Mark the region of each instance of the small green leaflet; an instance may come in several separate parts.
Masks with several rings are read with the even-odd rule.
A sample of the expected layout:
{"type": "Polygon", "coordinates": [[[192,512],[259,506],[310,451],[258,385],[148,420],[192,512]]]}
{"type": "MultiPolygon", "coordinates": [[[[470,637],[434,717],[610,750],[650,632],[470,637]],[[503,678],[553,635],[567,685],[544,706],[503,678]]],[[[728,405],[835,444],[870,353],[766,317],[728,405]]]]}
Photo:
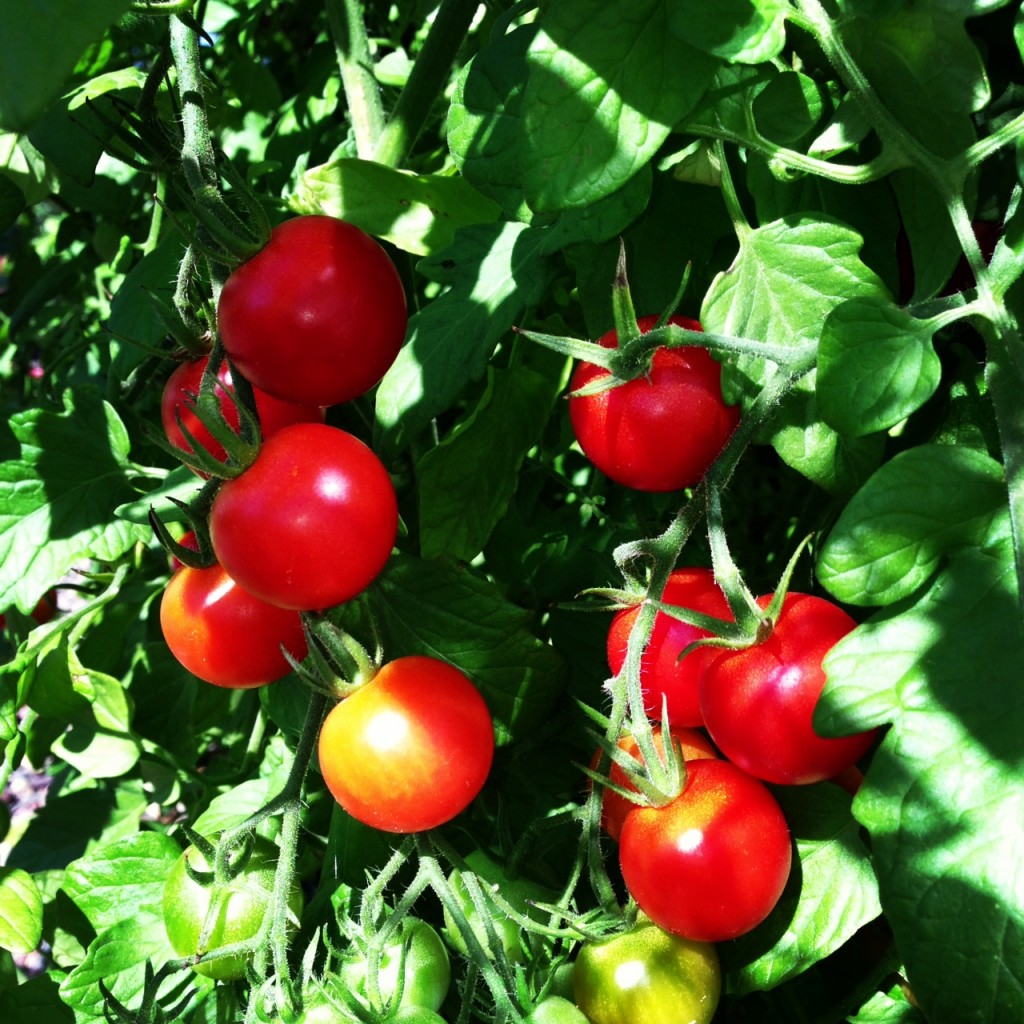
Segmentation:
{"type": "Polygon", "coordinates": [[[19,954],[28,954],[38,947],[42,932],[43,920],[43,899],[32,877],[23,869],[0,867],[0,948],[19,954]]]}

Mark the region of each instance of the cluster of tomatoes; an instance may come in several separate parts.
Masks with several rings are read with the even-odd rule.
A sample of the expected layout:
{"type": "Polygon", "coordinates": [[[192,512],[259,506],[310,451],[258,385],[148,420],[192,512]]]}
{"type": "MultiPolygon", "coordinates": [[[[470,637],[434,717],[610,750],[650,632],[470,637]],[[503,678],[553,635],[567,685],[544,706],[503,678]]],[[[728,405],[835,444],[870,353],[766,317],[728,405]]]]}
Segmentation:
{"type": "MultiPolygon", "coordinates": [[[[403,284],[390,258],[373,239],[347,222],[326,216],[303,216],[275,227],[265,248],[229,275],[218,300],[218,329],[227,358],[217,373],[216,393],[220,424],[238,432],[240,420],[231,368],[251,384],[262,440],[243,467],[228,467],[210,506],[208,529],[214,565],[176,568],[162,598],[160,616],[165,641],[180,663],[198,677],[220,687],[258,687],[282,678],[308,653],[302,614],[323,611],[355,598],[379,575],[391,555],[398,529],[398,503],[389,474],[374,452],[357,437],[325,422],[325,409],[357,398],[378,382],[393,362],[404,339],[407,315],[403,284]]],[[[376,828],[406,833],[432,827],[461,812],[483,785],[493,756],[493,725],[484,701],[470,680],[454,667],[428,657],[408,657],[391,662],[330,712],[320,734],[321,765],[328,787],[346,810],[376,828]],[[417,785],[416,757],[450,764],[448,792],[425,797],[417,785]]],[[[200,449],[222,463],[229,457],[211,417],[196,412],[208,357],[178,366],[165,385],[161,413],[168,440],[187,455],[200,449]]]]}
{"type": "MultiPolygon", "coordinates": [[[[847,777],[873,740],[873,732],[828,739],[815,732],[812,715],[826,681],[822,661],[832,646],[855,627],[855,621],[836,605],[813,595],[788,593],[769,617],[772,595],[756,599],[765,616],[757,641],[740,649],[693,645],[711,634],[659,610],[640,662],[640,682],[655,749],[664,759],[665,741],[659,721],[668,720],[675,757],[683,762],[682,790],[662,801],[632,800],[625,794],[639,795],[638,775],[650,776],[637,741],[628,734],[617,743],[624,756],[612,758],[602,799],[602,829],[617,842],[622,879],[643,915],[637,926],[604,942],[584,946],[576,966],[576,997],[590,1021],[613,1022],[643,1018],[645,999],[663,995],[667,985],[694,1020],[709,1021],[717,1003],[719,981],[713,943],[736,938],[762,923],[778,903],[791,873],[792,841],[784,812],[767,784],[796,785],[847,777]],[[619,985],[602,965],[605,960],[641,972],[628,984],[619,985]],[[653,945],[677,965],[670,972],[647,970],[653,945]]],[[[570,397],[571,418],[581,449],[611,480],[639,490],[661,491],[696,485],[701,480],[736,428],[740,414],[723,401],[719,366],[702,347],[656,348],[649,373],[608,390],[594,390],[570,397]]],[[[729,622],[733,617],[730,605],[709,568],[678,568],[670,575],[661,602],[729,622]]],[[[618,611],[606,636],[609,667],[617,677],[625,664],[629,637],[640,608],[618,611]]],[[[584,388],[610,373],[594,364],[580,363],[572,380],[573,390],[584,388]]],[[[674,317],[670,322],[699,332],[698,322],[674,317]]],[[[642,334],[652,329],[656,317],[638,320],[642,334]]],[[[600,339],[604,347],[617,346],[615,331],[600,339]]]]}

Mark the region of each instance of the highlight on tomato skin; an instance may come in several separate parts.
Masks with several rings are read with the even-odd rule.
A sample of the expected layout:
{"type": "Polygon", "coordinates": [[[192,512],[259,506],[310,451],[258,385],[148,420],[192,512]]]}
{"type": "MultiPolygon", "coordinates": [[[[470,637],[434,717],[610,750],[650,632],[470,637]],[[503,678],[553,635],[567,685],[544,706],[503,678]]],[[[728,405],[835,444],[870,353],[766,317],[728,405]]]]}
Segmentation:
{"type": "MultiPolygon", "coordinates": [[[[839,776],[866,753],[877,735],[876,729],[840,737],[823,737],[814,729],[813,715],[826,681],[823,660],[830,650],[856,627],[856,621],[833,602],[812,595],[789,592],[770,636],[759,644],[740,651],[717,650],[707,663],[700,681],[701,706],[707,729],[724,756],[751,774],[767,782],[789,785],[811,784],[839,776]]],[[[767,609],[772,595],[758,597],[758,605],[767,609]]]]}
{"type": "MultiPolygon", "coordinates": [[[[683,650],[693,642],[710,636],[709,632],[658,611],[650,638],[641,658],[640,677],[647,716],[659,721],[666,707],[669,721],[674,725],[695,727],[703,724],[698,685],[701,672],[714,652],[713,648],[697,648],[680,659],[683,650]]],[[[671,573],[662,594],[662,603],[682,607],[730,622],[733,617],[725,596],[715,581],[713,570],[703,567],[682,567],[671,573]]],[[[629,634],[639,612],[638,606],[619,611],[611,622],[607,638],[607,657],[611,672],[617,676],[625,661],[629,634]]]]}
{"type": "Polygon", "coordinates": [[[165,641],[176,659],[185,669],[204,681],[220,687],[243,689],[254,688],[276,681],[293,670],[281,650],[282,646],[298,661],[307,655],[307,645],[299,613],[269,604],[250,594],[234,581],[220,565],[207,568],[182,566],[174,571],[161,599],[160,622],[165,641]]]}
{"type": "MultiPolygon", "coordinates": [[[[656,349],[648,374],[597,394],[569,398],[570,419],[578,442],[585,455],[602,473],[623,486],[646,492],[667,492],[697,485],[721,451],[740,420],[739,407],[726,405],[721,390],[721,367],[705,348],[696,345],[670,349],[663,347],[656,349]]],[[[570,382],[570,393],[610,374],[603,368],[583,360],[576,368],[570,382]]],[[[698,322],[684,317],[671,317],[669,322],[699,332],[702,328],[698,322]]],[[[643,334],[655,327],[658,316],[639,317],[638,326],[643,334]]],[[[614,329],[598,339],[601,345],[612,349],[619,343],[614,329]]]]}
{"type": "Polygon", "coordinates": [[[791,836],[782,808],[765,785],[728,761],[707,759],[689,762],[684,789],[676,799],[663,807],[637,807],[627,815],[620,837],[619,856],[624,883],[640,909],[664,930],[700,942],[720,942],[743,935],[764,921],[778,903],[790,875],[793,853],[791,836]]]}
{"type": "Polygon", "coordinates": [[[383,666],[374,678],[337,704],[327,715],[320,732],[318,750],[320,769],[327,787],[341,807],[358,820],[382,831],[401,833],[420,832],[446,823],[467,808],[483,787],[491,768],[494,751],[493,722],[485,701],[471,680],[456,667],[433,657],[414,655],[397,658],[383,666]]]}

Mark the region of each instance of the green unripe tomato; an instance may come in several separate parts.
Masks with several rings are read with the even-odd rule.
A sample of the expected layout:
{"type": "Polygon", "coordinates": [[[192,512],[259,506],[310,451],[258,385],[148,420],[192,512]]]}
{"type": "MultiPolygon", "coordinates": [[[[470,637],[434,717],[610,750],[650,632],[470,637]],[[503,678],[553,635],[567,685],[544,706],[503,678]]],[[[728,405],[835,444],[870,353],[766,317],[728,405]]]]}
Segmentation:
{"type": "Polygon", "coordinates": [[[590,1024],[589,1020],[574,1003],[567,999],[560,996],[549,996],[537,1005],[526,1019],[526,1024],[590,1024]]]}
{"type": "MultiPolygon", "coordinates": [[[[180,957],[187,957],[208,952],[255,937],[271,909],[278,850],[273,842],[255,835],[251,851],[236,875],[228,882],[203,884],[189,875],[188,865],[196,872],[213,875],[213,867],[198,849],[192,846],[185,850],[172,867],[163,891],[163,914],[169,942],[180,957]],[[214,915],[205,948],[199,950],[199,942],[203,927],[212,906],[214,915]]],[[[215,979],[232,980],[244,977],[247,960],[246,956],[236,955],[212,960],[194,965],[198,973],[215,979]]],[[[289,907],[292,919],[296,925],[303,906],[302,892],[296,881],[289,895],[289,907]]]]}
{"type": "MultiPolygon", "coordinates": [[[[518,911],[535,919],[541,919],[543,912],[530,905],[530,901],[552,902],[552,894],[540,884],[521,878],[510,880],[499,865],[481,851],[473,851],[465,857],[468,866],[480,879],[485,896],[489,888],[496,891],[503,899],[518,911]]],[[[511,963],[524,962],[532,937],[515,921],[506,916],[496,905],[490,904],[492,923],[504,953],[511,963]]],[[[449,877],[449,882],[476,937],[486,951],[490,945],[484,919],[473,902],[460,871],[456,870],[449,877]]],[[[447,906],[444,910],[444,935],[454,950],[467,955],[466,942],[447,906]]]]}
{"type": "Polygon", "coordinates": [[[573,976],[575,1001],[587,1019],[594,1024],[709,1024],[717,1008],[721,987],[720,967],[715,947],[710,944],[693,941],[665,932],[652,923],[643,920],[624,932],[601,941],[584,943],[576,960],[573,976]]]}
{"type": "MultiPolygon", "coordinates": [[[[437,1011],[446,997],[450,983],[450,962],[445,944],[434,928],[420,919],[408,917],[403,920],[399,935],[383,950],[378,970],[378,984],[384,1004],[392,1009],[415,1007],[437,1011]],[[399,990],[399,970],[403,978],[401,998],[394,1007],[389,1006],[399,990]]],[[[338,977],[343,986],[365,1003],[367,999],[367,981],[368,965],[366,957],[359,956],[342,962],[338,977]]]]}

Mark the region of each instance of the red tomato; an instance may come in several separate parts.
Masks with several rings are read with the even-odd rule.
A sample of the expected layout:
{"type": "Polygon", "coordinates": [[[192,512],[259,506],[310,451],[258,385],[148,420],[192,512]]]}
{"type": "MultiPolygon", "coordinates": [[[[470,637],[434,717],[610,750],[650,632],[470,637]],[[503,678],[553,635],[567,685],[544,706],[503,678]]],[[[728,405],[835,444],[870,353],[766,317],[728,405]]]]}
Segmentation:
{"type": "MultiPolygon", "coordinates": [[[[189,530],[179,539],[178,543],[183,547],[191,551],[199,552],[199,544],[198,539],[194,531],[189,530]]],[[[176,557],[172,555],[170,558],[170,566],[173,573],[185,565],[176,557]]]]}
{"type": "Polygon", "coordinates": [[[397,833],[419,832],[443,824],[464,810],[481,790],[491,767],[494,747],[493,726],[487,706],[475,686],[461,671],[446,663],[426,656],[408,656],[387,663],[372,680],[335,706],[324,721],[319,740],[319,763],[326,785],[340,805],[352,816],[374,828],[397,833]]]}
{"type": "Polygon", "coordinates": [[[282,644],[297,660],[306,656],[307,647],[299,614],[266,603],[243,590],[220,566],[199,569],[183,566],[172,575],[163,595],[160,608],[160,620],[165,640],[175,657],[189,672],[212,684],[230,688],[250,688],[273,682],[292,670],[281,651],[282,644]]]}
{"type": "Polygon", "coordinates": [[[663,929],[695,941],[718,942],[745,934],[764,920],[777,903],[791,871],[792,847],[788,827],[780,806],[765,785],[725,760],[690,761],[683,792],[665,807],[639,807],[628,813],[620,836],[620,864],[627,889],[642,911],[663,929]]]}
{"type": "Polygon", "coordinates": [[[253,594],[273,604],[297,610],[320,610],[346,601],[363,591],[383,568],[391,552],[398,529],[397,499],[387,471],[372,451],[357,438],[337,428],[320,424],[300,424],[287,427],[265,441],[254,463],[238,477],[222,484],[214,501],[210,518],[211,540],[216,557],[230,575],[253,594]]]}
{"type": "MultiPolygon", "coordinates": [[[[610,789],[605,789],[602,803],[602,828],[613,839],[618,840],[625,817],[638,805],[610,789]]],[[[702,733],[694,729],[678,727],[671,727],[671,734],[679,744],[684,762],[709,758],[716,758],[718,754],[710,740],[702,733]]],[[[624,770],[613,762],[607,774],[610,781],[630,791],[639,792],[630,782],[624,770]]],[[[624,736],[618,741],[618,746],[632,756],[643,762],[636,740],[631,736],[624,736]]],[[[653,731],[655,747],[661,755],[664,750],[661,728],[655,727],[653,731]]],[[[600,750],[591,764],[599,762],[600,750]]]]}
{"type": "MultiPolygon", "coordinates": [[[[164,387],[161,404],[161,420],[168,440],[177,447],[189,451],[194,450],[177,423],[177,416],[199,445],[219,461],[226,461],[227,455],[222,445],[216,441],[188,404],[192,396],[198,395],[202,377],[208,362],[208,356],[197,360],[180,364],[171,374],[164,387]]],[[[302,422],[323,422],[324,410],[317,406],[299,405],[276,398],[258,389],[253,389],[263,438],[271,436],[286,425],[302,422]]],[[[228,394],[233,388],[229,365],[225,361],[218,372],[220,409],[229,426],[237,431],[239,427],[238,410],[228,394]]]]}
{"type": "MultiPolygon", "coordinates": [[[[857,623],[839,607],[821,598],[792,592],[786,598],[772,634],[764,642],[742,651],[717,650],[708,662],[700,682],[701,705],[708,731],[724,756],[755,776],[779,784],[802,784],[822,781],[840,774],[866,752],[875,734],[871,731],[840,738],[821,738],[812,727],[813,713],[826,681],[822,660],[835,643],[852,630],[857,623]]],[[[759,597],[758,604],[767,608],[771,596],[759,597]]]]}
{"type": "MultiPolygon", "coordinates": [[[[720,387],[721,369],[706,349],[694,345],[675,349],[658,348],[648,374],[610,390],[569,400],[570,417],[580,447],[593,464],[607,476],[625,486],[644,491],[661,492],[697,485],[739,422],[739,409],[725,404],[720,387]]],[[[582,361],[574,371],[569,390],[574,391],[609,374],[604,368],[582,361]]],[[[702,330],[699,322],[674,316],[668,322],[696,331],[702,330]]],[[[617,334],[612,330],[598,341],[607,348],[617,347],[617,334]]],[[[641,332],[647,333],[657,321],[656,315],[638,319],[641,332]]]]}
{"type": "Polygon", "coordinates": [[[273,229],[267,246],[228,277],[218,302],[218,322],[223,343],[235,366],[252,384],[279,398],[305,405],[330,405],[356,398],[377,383],[393,362],[404,339],[407,320],[405,293],[400,277],[385,251],[368,235],[347,222],[327,216],[302,216],[286,221],[273,229]]]}
{"type": "MultiPolygon", "coordinates": [[[[664,697],[667,701],[669,721],[674,725],[699,726],[703,721],[699,703],[698,682],[701,671],[714,649],[704,648],[692,651],[680,661],[679,656],[688,645],[711,634],[660,612],[656,616],[649,644],[641,658],[641,682],[644,693],[645,709],[649,717],[661,720],[664,697]]],[[[732,620],[732,615],[724,595],[715,582],[713,572],[704,568],[682,568],[672,573],[663,593],[662,602],[697,611],[717,618],[732,620]]],[[[607,640],[607,655],[611,672],[618,674],[625,660],[629,634],[640,609],[636,607],[620,611],[611,622],[607,640]]]]}

